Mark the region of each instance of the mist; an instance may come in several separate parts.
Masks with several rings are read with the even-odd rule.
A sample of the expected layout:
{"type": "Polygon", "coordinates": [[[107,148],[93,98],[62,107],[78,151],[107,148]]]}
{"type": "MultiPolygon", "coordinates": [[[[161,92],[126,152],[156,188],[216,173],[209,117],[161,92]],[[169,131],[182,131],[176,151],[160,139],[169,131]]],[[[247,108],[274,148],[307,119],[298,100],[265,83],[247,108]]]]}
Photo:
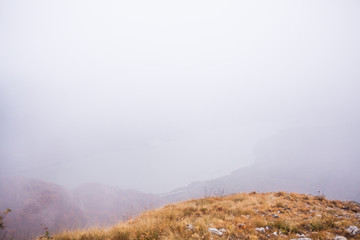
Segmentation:
{"type": "MultiPolygon", "coordinates": [[[[339,143],[338,151],[352,157],[352,169],[359,169],[358,140],[360,116],[360,67],[360,3],[355,1],[185,1],[22,1],[0,1],[0,175],[29,177],[51,182],[70,188],[86,183],[94,182],[152,193],[163,193],[195,181],[214,179],[229,174],[237,169],[254,164],[256,157],[254,150],[260,143],[289,129],[325,129],[332,132],[329,137],[336,138],[346,136],[345,142],[354,144],[345,146],[339,143]],[[337,135],[337,129],[341,129],[348,134],[337,135]]],[[[322,141],[314,141],[311,148],[301,148],[306,157],[316,156],[306,162],[326,161],[325,157],[319,157],[322,141]]],[[[308,134],[300,135],[296,142],[306,142],[308,134]]],[[[271,144],[262,148],[282,149],[271,144]]],[[[260,161],[278,161],[275,157],[260,161]]]]}

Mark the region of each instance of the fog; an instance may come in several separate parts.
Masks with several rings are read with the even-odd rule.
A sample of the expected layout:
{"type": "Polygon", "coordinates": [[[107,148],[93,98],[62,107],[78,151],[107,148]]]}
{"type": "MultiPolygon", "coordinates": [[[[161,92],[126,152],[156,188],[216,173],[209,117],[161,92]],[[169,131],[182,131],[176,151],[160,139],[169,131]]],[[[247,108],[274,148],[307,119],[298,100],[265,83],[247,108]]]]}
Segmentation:
{"type": "MultiPolygon", "coordinates": [[[[59,184],[71,188],[87,182],[96,182],[154,193],[162,193],[195,181],[213,179],[255,162],[254,148],[261,142],[280,132],[295,128],[331,129],[346,128],[350,139],[357,139],[360,119],[360,15],[360,1],[80,1],[0,1],[0,176],[26,176],[59,184]]],[[[346,151],[357,151],[358,143],[347,147],[346,151]]],[[[359,160],[351,167],[360,169],[359,160]]]]}

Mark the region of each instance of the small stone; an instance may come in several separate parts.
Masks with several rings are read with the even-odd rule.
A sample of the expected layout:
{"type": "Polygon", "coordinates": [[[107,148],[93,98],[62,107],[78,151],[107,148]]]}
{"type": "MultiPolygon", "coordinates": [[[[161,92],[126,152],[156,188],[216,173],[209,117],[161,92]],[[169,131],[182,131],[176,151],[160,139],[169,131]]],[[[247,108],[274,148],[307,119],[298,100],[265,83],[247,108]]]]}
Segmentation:
{"type": "Polygon", "coordinates": [[[261,233],[265,233],[265,228],[261,227],[262,228],[255,228],[255,230],[261,233]]]}
{"type": "Polygon", "coordinates": [[[275,230],[275,232],[273,232],[273,235],[278,236],[278,234],[275,230]]]}
{"type": "Polygon", "coordinates": [[[334,239],[335,240],[347,240],[347,238],[342,236],[337,235],[334,239]]]}
{"type": "Polygon", "coordinates": [[[218,230],[221,231],[219,232],[226,233],[226,229],[222,228],[218,230]]]}
{"type": "Polygon", "coordinates": [[[187,229],[189,230],[193,230],[194,229],[193,225],[189,224],[187,224],[187,229]]]}
{"type": "Polygon", "coordinates": [[[272,217],[274,218],[278,218],[280,217],[276,214],[272,214],[272,217]]]}
{"type": "Polygon", "coordinates": [[[353,236],[359,233],[360,233],[359,227],[358,229],[356,226],[349,226],[345,231],[351,235],[353,236]]]}
{"type": "Polygon", "coordinates": [[[215,228],[209,228],[208,231],[213,234],[215,234],[219,236],[222,236],[223,234],[224,233],[215,228]]]}

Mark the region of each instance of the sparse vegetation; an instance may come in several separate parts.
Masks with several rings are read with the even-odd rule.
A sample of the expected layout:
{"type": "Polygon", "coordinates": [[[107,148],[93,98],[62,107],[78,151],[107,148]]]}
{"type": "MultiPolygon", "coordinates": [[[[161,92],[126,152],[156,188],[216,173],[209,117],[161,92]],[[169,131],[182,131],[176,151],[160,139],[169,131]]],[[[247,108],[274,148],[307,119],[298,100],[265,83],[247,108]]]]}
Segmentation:
{"type": "Polygon", "coordinates": [[[280,232],[285,234],[298,233],[298,227],[285,220],[277,220],[271,225],[280,232]]]}
{"type": "Polygon", "coordinates": [[[1,230],[5,229],[5,225],[4,220],[6,218],[7,214],[11,212],[11,210],[9,208],[7,209],[1,213],[0,211],[0,230],[1,230]]]}
{"type": "Polygon", "coordinates": [[[325,199],[325,195],[323,194],[319,191],[318,192],[318,193],[315,197],[317,200],[322,201],[325,199]]]}
{"type": "Polygon", "coordinates": [[[45,231],[43,236],[40,237],[40,239],[53,239],[53,237],[51,237],[51,235],[48,229],[48,227],[44,226],[43,227],[44,231],[45,231]]]}
{"type": "Polygon", "coordinates": [[[4,219],[6,218],[7,214],[11,212],[12,211],[8,208],[9,209],[4,210],[6,211],[0,212],[0,240],[2,240],[6,238],[7,234],[6,230],[5,229],[6,226],[5,225],[4,219]]]}
{"type": "MultiPolygon", "coordinates": [[[[160,209],[147,211],[136,218],[107,229],[93,229],[64,232],[53,236],[54,240],[88,240],[92,239],[125,240],[185,239],[284,239],[297,238],[297,234],[303,234],[307,237],[314,239],[333,239],[337,235],[347,236],[345,230],[349,225],[360,226],[360,220],[354,216],[360,212],[360,206],[350,202],[330,201],[325,198],[321,199],[315,196],[281,192],[277,193],[253,193],[248,194],[244,193],[230,195],[222,197],[210,197],[202,199],[188,201],[176,204],[171,204],[160,209]],[[222,236],[209,233],[209,228],[217,228],[223,232],[222,236]],[[258,230],[264,227],[264,231],[258,230]]],[[[350,239],[360,239],[359,234],[350,239]]]]}

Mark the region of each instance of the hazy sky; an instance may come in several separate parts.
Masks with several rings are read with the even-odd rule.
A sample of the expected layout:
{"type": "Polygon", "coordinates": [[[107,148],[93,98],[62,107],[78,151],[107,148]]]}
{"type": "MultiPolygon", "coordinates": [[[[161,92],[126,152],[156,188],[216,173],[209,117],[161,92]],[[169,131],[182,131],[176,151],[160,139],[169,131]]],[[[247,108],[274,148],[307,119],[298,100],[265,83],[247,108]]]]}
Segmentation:
{"type": "Polygon", "coordinates": [[[98,182],[150,192],[164,192],[191,182],[219,177],[254,161],[253,147],[260,141],[284,129],[302,126],[323,126],[352,125],[360,122],[360,1],[354,1],[155,1],[64,1],[0,0],[0,174],[34,177],[72,187],[87,182],[98,182]]]}

